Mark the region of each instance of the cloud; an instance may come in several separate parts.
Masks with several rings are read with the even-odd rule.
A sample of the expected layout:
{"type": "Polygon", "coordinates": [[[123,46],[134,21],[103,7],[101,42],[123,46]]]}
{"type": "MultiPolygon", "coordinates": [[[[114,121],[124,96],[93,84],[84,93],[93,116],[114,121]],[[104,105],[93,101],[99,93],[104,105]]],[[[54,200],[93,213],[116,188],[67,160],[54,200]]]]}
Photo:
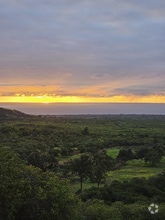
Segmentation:
{"type": "Polygon", "coordinates": [[[163,88],[150,88],[152,87],[146,88],[142,87],[138,86],[139,87],[135,87],[131,86],[133,87],[119,88],[117,88],[114,90],[114,94],[119,95],[129,95],[142,96],[157,95],[165,95],[165,89],[163,88]]]}
{"type": "MultiPolygon", "coordinates": [[[[165,30],[165,14],[164,16],[165,3],[161,0],[156,1],[152,0],[148,1],[114,0],[98,0],[94,1],[90,0],[79,1],[73,0],[38,0],[34,1],[30,0],[2,0],[0,3],[0,63],[1,69],[0,71],[1,83],[7,83],[20,84],[20,91],[24,84],[36,84],[40,90],[40,85],[44,83],[47,85],[51,84],[57,84],[60,88],[58,94],[80,94],[80,92],[85,95],[91,94],[96,95],[108,95],[121,93],[132,94],[138,94],[159,93],[159,86],[163,87],[165,65],[164,61],[165,53],[165,46],[164,42],[165,30]]],[[[0,89],[4,91],[4,87],[0,89]]],[[[49,87],[53,90],[52,86],[49,87]]]]}

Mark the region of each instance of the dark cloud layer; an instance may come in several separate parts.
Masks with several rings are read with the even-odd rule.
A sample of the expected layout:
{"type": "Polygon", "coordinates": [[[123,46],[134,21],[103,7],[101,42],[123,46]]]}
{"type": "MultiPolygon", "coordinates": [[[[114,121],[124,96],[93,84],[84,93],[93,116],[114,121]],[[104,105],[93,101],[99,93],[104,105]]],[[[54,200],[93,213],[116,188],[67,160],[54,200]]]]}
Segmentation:
{"type": "Polygon", "coordinates": [[[159,93],[159,86],[163,87],[165,79],[165,64],[164,60],[165,56],[165,4],[164,0],[148,0],[144,1],[140,0],[94,0],[86,0],[82,1],[72,0],[12,0],[0,0],[0,71],[1,83],[18,83],[33,82],[50,84],[50,82],[62,84],[68,88],[72,88],[77,85],[93,85],[106,84],[113,85],[111,92],[119,92],[146,94],[159,93]]]}

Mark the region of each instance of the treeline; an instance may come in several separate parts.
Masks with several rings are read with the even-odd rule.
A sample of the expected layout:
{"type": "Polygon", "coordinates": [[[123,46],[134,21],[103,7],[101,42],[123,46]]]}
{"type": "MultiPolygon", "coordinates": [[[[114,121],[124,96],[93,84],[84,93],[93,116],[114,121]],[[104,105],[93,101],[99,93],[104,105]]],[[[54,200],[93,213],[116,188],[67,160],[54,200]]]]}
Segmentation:
{"type": "Polygon", "coordinates": [[[91,199],[94,199],[103,200],[106,204],[110,205],[118,201],[122,202],[125,204],[131,204],[135,203],[146,204],[153,202],[158,203],[165,203],[165,172],[163,172],[155,176],[151,177],[147,179],[143,178],[134,178],[128,181],[121,182],[116,180],[112,181],[110,185],[106,185],[100,188],[97,188],[93,187],[90,189],[84,190],[81,194],[81,198],[83,201],[87,201],[91,199]]]}
{"type": "Polygon", "coordinates": [[[19,153],[23,159],[26,159],[31,152],[39,152],[51,154],[53,152],[56,157],[74,155],[75,150],[81,153],[91,152],[95,152],[99,149],[114,147],[136,148],[140,146],[144,146],[146,147],[150,145],[157,144],[163,145],[165,137],[165,118],[161,116],[110,116],[80,117],[69,117],[38,118],[29,119],[7,120],[8,121],[3,120],[0,124],[0,144],[10,146],[14,151],[19,153]]]}

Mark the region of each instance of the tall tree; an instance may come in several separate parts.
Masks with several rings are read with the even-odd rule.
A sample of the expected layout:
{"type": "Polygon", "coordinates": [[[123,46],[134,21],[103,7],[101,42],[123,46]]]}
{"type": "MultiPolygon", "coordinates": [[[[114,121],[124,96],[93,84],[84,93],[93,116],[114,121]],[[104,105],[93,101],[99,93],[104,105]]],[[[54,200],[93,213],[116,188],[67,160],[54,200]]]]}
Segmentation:
{"type": "Polygon", "coordinates": [[[80,182],[80,191],[82,191],[82,186],[83,180],[87,178],[89,176],[89,172],[90,172],[92,166],[91,159],[90,155],[86,154],[83,154],[79,157],[81,158],[77,158],[71,161],[71,170],[79,176],[80,182]]]}
{"type": "Polygon", "coordinates": [[[103,181],[101,180],[105,180],[106,174],[109,169],[111,169],[113,159],[106,154],[106,151],[103,150],[98,152],[92,156],[92,167],[90,175],[90,178],[92,182],[96,182],[98,185],[98,189],[100,185],[100,183],[103,181]]]}

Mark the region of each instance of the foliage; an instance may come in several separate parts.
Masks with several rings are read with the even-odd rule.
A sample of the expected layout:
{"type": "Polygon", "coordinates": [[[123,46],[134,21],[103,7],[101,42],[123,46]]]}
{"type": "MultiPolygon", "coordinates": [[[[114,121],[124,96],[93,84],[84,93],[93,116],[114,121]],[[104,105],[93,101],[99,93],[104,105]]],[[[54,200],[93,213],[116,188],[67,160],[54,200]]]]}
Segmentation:
{"type": "MultiPolygon", "coordinates": [[[[109,115],[99,116],[72,116],[50,117],[20,117],[13,119],[7,119],[3,118],[0,124],[0,144],[11,147],[15,152],[20,154],[22,159],[28,160],[28,155],[35,151],[40,151],[40,153],[45,153],[50,154],[54,149],[58,149],[61,154],[65,156],[71,156],[73,153],[73,149],[77,148],[79,152],[87,153],[91,152],[95,152],[101,149],[108,149],[114,147],[126,149],[136,150],[143,146],[147,148],[156,144],[157,145],[164,146],[165,130],[165,117],[163,116],[119,115],[109,115]],[[83,135],[84,131],[87,135],[83,135]]],[[[56,154],[56,158],[60,155],[56,154]]]]}
{"type": "Polygon", "coordinates": [[[34,151],[30,153],[27,157],[27,159],[28,163],[36,167],[38,167],[44,171],[49,170],[47,169],[52,170],[54,170],[55,171],[58,165],[58,161],[57,160],[54,156],[53,154],[49,154],[45,152],[46,153],[42,152],[34,151]]]}
{"type": "Polygon", "coordinates": [[[147,115],[106,115],[102,116],[98,115],[78,116],[32,116],[26,115],[17,111],[0,109],[0,215],[3,220],[20,220],[55,219],[60,220],[67,219],[71,220],[102,219],[122,220],[165,219],[165,187],[165,176],[164,172],[156,176],[152,176],[156,173],[160,173],[164,168],[164,161],[165,149],[164,145],[165,133],[165,116],[147,115]],[[92,185],[89,181],[96,183],[99,187],[95,187],[82,191],[79,195],[80,200],[71,192],[70,185],[67,179],[72,179],[71,185],[74,189],[74,181],[78,184],[77,180],[79,177],[80,191],[84,182],[92,185]],[[158,214],[153,217],[148,211],[148,205],[152,202],[158,203],[160,210],[158,214]],[[137,179],[132,179],[133,174],[135,175],[137,170],[137,179]],[[140,178],[143,176],[148,178],[140,178]]]}
{"type": "Polygon", "coordinates": [[[76,205],[76,199],[70,191],[69,187],[66,180],[61,180],[54,175],[54,173],[48,172],[43,173],[40,169],[31,166],[27,166],[18,156],[10,151],[10,149],[4,148],[0,148],[0,215],[2,219],[7,220],[12,220],[17,219],[21,220],[42,219],[56,219],[60,220],[67,219],[76,219],[77,214],[75,209],[76,205]]]}
{"type": "Polygon", "coordinates": [[[118,156],[117,157],[118,160],[122,160],[125,161],[129,160],[134,159],[134,157],[133,153],[131,149],[121,149],[119,152],[118,156]]]}
{"type": "Polygon", "coordinates": [[[80,182],[80,191],[82,191],[82,184],[83,180],[87,178],[89,175],[92,165],[90,156],[86,154],[83,154],[79,157],[81,158],[77,158],[71,161],[71,170],[79,176],[80,182]]]}
{"type": "Polygon", "coordinates": [[[89,132],[88,127],[86,127],[82,130],[82,134],[85,135],[89,135],[89,132]]]}
{"type": "Polygon", "coordinates": [[[98,184],[98,188],[99,186],[102,181],[105,181],[105,179],[107,171],[111,169],[113,164],[113,159],[107,155],[106,151],[103,151],[103,150],[96,153],[91,156],[92,163],[91,170],[89,177],[91,181],[91,182],[95,182],[98,184]]]}
{"type": "Polygon", "coordinates": [[[111,207],[107,205],[101,200],[93,199],[94,200],[89,200],[81,206],[81,216],[83,217],[82,219],[86,220],[90,219],[91,220],[117,220],[121,219],[122,216],[121,215],[116,208],[111,207]]]}
{"type": "Polygon", "coordinates": [[[102,200],[107,204],[111,204],[118,201],[122,201],[125,204],[130,204],[135,203],[146,204],[150,202],[155,201],[160,203],[164,203],[165,201],[165,173],[162,173],[154,177],[148,178],[150,179],[140,178],[134,178],[129,181],[119,182],[121,181],[113,181],[110,185],[106,185],[103,187],[99,189],[98,188],[94,188],[88,189],[81,193],[81,197],[83,201],[87,201],[93,199],[98,199],[102,200]]]}
{"type": "Polygon", "coordinates": [[[148,162],[153,166],[154,166],[160,163],[161,160],[163,155],[164,155],[164,151],[162,146],[157,145],[153,145],[152,147],[147,148],[143,147],[141,148],[137,151],[137,155],[136,158],[140,158],[145,159],[143,160],[147,163],[148,162]]]}

